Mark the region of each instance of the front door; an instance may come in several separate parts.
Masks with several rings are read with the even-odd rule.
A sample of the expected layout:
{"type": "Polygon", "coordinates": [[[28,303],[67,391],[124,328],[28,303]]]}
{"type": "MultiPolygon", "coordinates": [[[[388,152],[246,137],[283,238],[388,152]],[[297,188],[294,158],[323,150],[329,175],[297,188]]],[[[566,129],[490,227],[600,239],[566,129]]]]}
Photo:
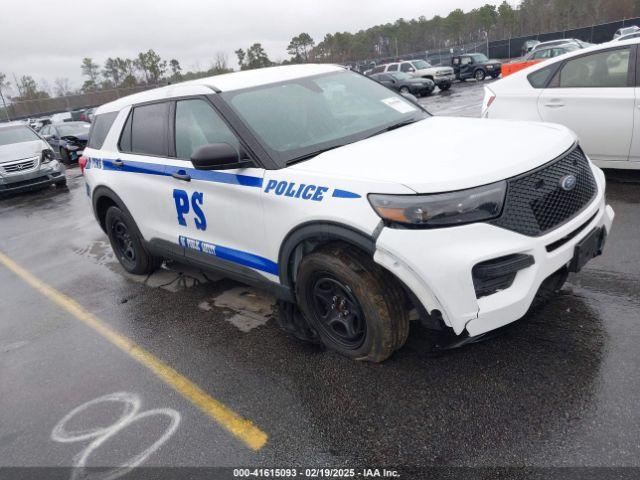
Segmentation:
{"type": "Polygon", "coordinates": [[[542,120],[562,124],[577,133],[582,147],[592,160],[597,162],[628,161],[633,130],[635,101],[635,90],[631,83],[634,77],[635,59],[633,47],[621,47],[576,57],[567,61],[539,97],[538,109],[542,120]]]}
{"type": "Polygon", "coordinates": [[[170,237],[185,249],[185,257],[237,270],[246,274],[274,273],[274,263],[263,257],[265,247],[264,223],[261,196],[264,169],[256,167],[227,170],[196,170],[189,159],[195,150],[206,144],[227,143],[240,153],[242,149],[238,139],[212,105],[205,98],[189,98],[175,101],[175,159],[167,161],[166,175],[172,194],[172,209],[164,217],[170,237]]]}

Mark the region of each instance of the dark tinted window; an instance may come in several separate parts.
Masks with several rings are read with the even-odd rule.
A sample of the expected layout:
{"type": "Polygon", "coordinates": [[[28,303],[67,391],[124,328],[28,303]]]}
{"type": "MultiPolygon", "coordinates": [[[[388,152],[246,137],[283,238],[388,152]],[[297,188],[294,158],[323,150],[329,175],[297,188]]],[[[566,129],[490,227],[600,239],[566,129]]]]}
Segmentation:
{"type": "Polygon", "coordinates": [[[553,64],[552,66],[546,67],[530,74],[528,77],[530,84],[535,88],[545,88],[549,79],[553,72],[555,67],[553,64]]]}
{"type": "Polygon", "coordinates": [[[88,147],[97,149],[101,148],[110,129],[117,116],[118,112],[111,112],[95,116],[92,124],[89,135],[88,147]]]}
{"type": "Polygon", "coordinates": [[[120,137],[119,146],[119,150],[126,152],[131,152],[131,129],[133,113],[133,109],[129,114],[124,126],[120,137]]]}
{"type": "Polygon", "coordinates": [[[168,156],[167,128],[168,120],[168,103],[149,104],[133,108],[131,131],[131,152],[143,154],[163,156],[168,156]]]}
{"type": "Polygon", "coordinates": [[[398,71],[398,66],[397,64],[393,64],[388,66],[387,71],[398,71]]]}

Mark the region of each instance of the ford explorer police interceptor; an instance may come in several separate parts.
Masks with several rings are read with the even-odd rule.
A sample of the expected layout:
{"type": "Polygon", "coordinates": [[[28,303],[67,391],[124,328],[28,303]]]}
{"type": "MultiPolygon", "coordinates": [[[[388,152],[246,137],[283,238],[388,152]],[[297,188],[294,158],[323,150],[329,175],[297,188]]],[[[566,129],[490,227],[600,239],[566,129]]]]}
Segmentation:
{"type": "Polygon", "coordinates": [[[230,277],[271,290],[281,301],[280,324],[299,337],[318,340],[343,354],[360,360],[383,361],[404,344],[408,334],[409,312],[417,311],[425,323],[452,331],[462,339],[473,339],[524,316],[536,297],[558,289],[570,271],[577,271],[601,252],[615,213],[605,203],[605,180],[601,170],[592,165],[569,130],[559,125],[490,120],[432,117],[418,105],[367,78],[334,65],[297,65],[226,74],[164,87],[117,100],[97,109],[84,159],[87,189],[97,218],[124,269],[134,274],[148,274],[168,258],[220,271],[230,277]],[[502,146],[484,160],[453,147],[460,142],[502,146]]]}

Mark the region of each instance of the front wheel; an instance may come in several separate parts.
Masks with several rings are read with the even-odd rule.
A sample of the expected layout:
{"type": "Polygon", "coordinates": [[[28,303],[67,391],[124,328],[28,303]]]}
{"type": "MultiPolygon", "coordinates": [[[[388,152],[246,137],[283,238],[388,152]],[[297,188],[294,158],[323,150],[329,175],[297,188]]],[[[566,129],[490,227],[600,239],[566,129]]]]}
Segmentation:
{"type": "Polygon", "coordinates": [[[134,274],[149,274],[156,270],[161,264],[161,259],[150,254],[143,245],[142,240],[138,235],[133,219],[119,208],[114,205],[107,210],[105,221],[106,231],[113,250],[124,269],[128,272],[134,274]]]}
{"type": "Polygon", "coordinates": [[[409,329],[408,310],[403,290],[391,275],[373,262],[367,255],[352,247],[336,244],[306,256],[300,264],[296,286],[296,293],[299,305],[310,325],[327,347],[354,359],[375,362],[383,361],[404,344],[407,338],[409,329]]]}
{"type": "Polygon", "coordinates": [[[61,162],[65,165],[69,165],[70,163],[70,157],[68,151],[64,148],[60,148],[59,150],[61,162]]]}
{"type": "Polygon", "coordinates": [[[440,90],[442,91],[446,91],[450,89],[451,88],[451,84],[447,83],[448,84],[441,84],[439,87],[440,90]]]}

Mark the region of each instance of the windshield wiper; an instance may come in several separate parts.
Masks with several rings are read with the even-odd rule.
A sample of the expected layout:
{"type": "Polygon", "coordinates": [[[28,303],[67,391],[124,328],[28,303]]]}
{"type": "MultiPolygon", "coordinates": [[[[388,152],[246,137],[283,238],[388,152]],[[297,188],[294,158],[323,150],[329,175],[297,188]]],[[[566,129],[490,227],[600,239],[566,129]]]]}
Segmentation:
{"type": "Polygon", "coordinates": [[[417,119],[413,118],[413,119],[406,120],[393,124],[375,132],[372,134],[366,137],[366,138],[370,138],[379,135],[405,126],[416,122],[423,119],[417,119]]]}
{"type": "Polygon", "coordinates": [[[328,147],[306,154],[296,157],[286,162],[286,165],[289,165],[297,163],[314,157],[325,152],[341,147],[347,144],[341,144],[328,147]]]}

